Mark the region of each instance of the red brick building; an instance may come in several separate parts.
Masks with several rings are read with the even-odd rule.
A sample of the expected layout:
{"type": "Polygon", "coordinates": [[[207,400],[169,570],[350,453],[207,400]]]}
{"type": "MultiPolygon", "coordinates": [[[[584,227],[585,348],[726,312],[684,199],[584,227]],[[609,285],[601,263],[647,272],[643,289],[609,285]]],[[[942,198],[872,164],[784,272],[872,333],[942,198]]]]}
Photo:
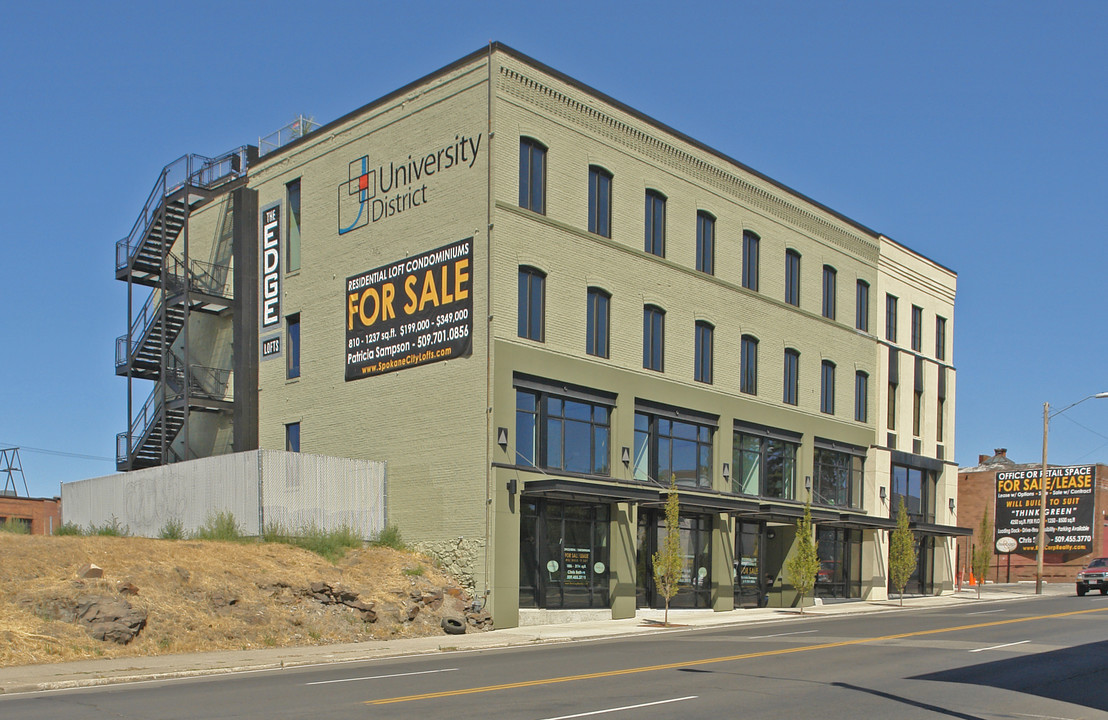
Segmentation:
{"type": "MultiPolygon", "coordinates": [[[[980,454],[977,466],[958,468],[957,515],[958,525],[974,529],[974,535],[958,540],[957,567],[968,582],[971,549],[977,544],[982,516],[987,507],[994,541],[998,538],[996,527],[998,475],[1040,474],[1041,462],[1017,463],[1008,458],[1006,448],[997,448],[992,456],[980,454]]],[[[1078,570],[1086,565],[1092,557],[1108,556],[1108,464],[1089,464],[1093,474],[1093,509],[1090,530],[1092,538],[1088,551],[1056,552],[1046,552],[1044,556],[1044,581],[1051,583],[1073,583],[1078,570]]],[[[1036,572],[1036,554],[1034,550],[999,553],[994,546],[992,563],[986,580],[997,582],[1035,581],[1036,572]]],[[[1028,532],[1037,534],[1037,511],[1033,523],[1029,523],[1028,532]]],[[[1037,508],[1039,502],[1032,496],[1031,503],[1037,508]]],[[[1050,468],[1062,467],[1051,463],[1050,468]]]]}
{"type": "Polygon", "coordinates": [[[0,495],[0,524],[10,519],[25,523],[30,529],[31,534],[50,535],[61,525],[61,505],[60,498],[30,498],[7,495],[0,495]]]}

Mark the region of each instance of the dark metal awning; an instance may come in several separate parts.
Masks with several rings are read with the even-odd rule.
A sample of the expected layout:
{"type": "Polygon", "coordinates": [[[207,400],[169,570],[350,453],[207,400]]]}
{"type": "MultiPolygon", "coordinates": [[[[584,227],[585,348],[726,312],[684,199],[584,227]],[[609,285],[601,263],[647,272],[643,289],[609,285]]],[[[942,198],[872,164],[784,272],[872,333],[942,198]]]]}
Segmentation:
{"type": "Polygon", "coordinates": [[[888,518],[851,513],[840,513],[837,518],[818,522],[819,525],[857,529],[895,529],[896,525],[896,521],[888,518]]]}
{"type": "MultiPolygon", "coordinates": [[[[698,495],[679,491],[679,501],[682,510],[688,510],[694,512],[725,512],[741,515],[755,513],[759,510],[759,504],[755,501],[742,499],[735,497],[723,495],[716,496],[712,495],[698,495]]],[[[658,502],[659,506],[664,505],[668,492],[663,490],[658,502]]]]}
{"type": "Polygon", "coordinates": [[[524,495],[531,497],[546,497],[597,502],[631,502],[635,503],[658,502],[662,496],[659,490],[645,487],[636,487],[613,483],[595,483],[559,478],[551,478],[524,482],[522,491],[524,495]]]}
{"type": "Polygon", "coordinates": [[[974,532],[971,528],[935,524],[931,523],[915,522],[909,522],[909,528],[913,531],[929,535],[950,536],[972,536],[974,532]]]}

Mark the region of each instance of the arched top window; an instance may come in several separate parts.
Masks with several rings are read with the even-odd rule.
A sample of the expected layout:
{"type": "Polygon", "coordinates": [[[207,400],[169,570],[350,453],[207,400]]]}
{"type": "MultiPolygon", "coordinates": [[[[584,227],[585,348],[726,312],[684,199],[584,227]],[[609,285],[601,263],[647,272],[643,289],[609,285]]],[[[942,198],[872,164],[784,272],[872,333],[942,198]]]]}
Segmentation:
{"type": "Polygon", "coordinates": [[[790,304],[796,306],[800,306],[800,261],[801,257],[800,253],[792,249],[787,249],[785,256],[785,301],[790,304]]]}
{"type": "Polygon", "coordinates": [[[541,214],[545,214],[546,146],[534,138],[520,137],[519,187],[519,206],[541,214]]]}
{"type": "Polygon", "coordinates": [[[529,266],[519,266],[518,300],[518,337],[543,342],[545,330],[544,308],[545,300],[545,282],[546,274],[537,268],[529,266]]]}
{"type": "Polygon", "coordinates": [[[644,251],[665,258],[666,196],[654,189],[647,189],[645,196],[645,232],[644,251]]]}
{"type": "Polygon", "coordinates": [[[612,180],[614,175],[598,165],[589,165],[589,206],[588,231],[606,237],[611,237],[612,180]]]}
{"type": "Polygon", "coordinates": [[[699,211],[697,215],[696,228],[696,269],[707,274],[714,274],[714,229],[716,220],[713,215],[705,211],[699,211]]]}

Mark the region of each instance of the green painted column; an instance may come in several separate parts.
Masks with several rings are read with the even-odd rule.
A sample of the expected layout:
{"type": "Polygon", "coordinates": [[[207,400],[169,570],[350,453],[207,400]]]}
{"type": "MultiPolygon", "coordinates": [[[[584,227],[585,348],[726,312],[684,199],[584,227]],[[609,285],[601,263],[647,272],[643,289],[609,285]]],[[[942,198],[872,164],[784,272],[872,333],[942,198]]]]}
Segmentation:
{"type": "Polygon", "coordinates": [[[726,513],[715,513],[712,519],[712,590],[711,601],[713,610],[719,612],[734,610],[734,574],[735,564],[734,551],[735,543],[732,517],[726,513]]]}
{"type": "Polygon", "coordinates": [[[610,523],[610,584],[612,619],[623,619],[636,617],[636,562],[637,532],[637,506],[631,503],[621,502],[612,505],[613,511],[610,523]]]}

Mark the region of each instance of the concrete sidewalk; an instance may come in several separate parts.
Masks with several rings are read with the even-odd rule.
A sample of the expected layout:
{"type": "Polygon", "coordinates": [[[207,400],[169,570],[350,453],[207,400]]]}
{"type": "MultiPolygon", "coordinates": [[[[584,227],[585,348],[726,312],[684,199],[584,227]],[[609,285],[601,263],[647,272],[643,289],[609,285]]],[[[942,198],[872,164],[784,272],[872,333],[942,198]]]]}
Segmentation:
{"type": "MultiPolygon", "coordinates": [[[[0,668],[0,693],[6,694],[219,674],[367,660],[448,651],[489,649],[711,627],[766,623],[802,617],[796,610],[764,608],[715,613],[709,610],[670,610],[670,628],[662,628],[662,610],[640,610],[636,618],[623,620],[598,620],[559,624],[535,625],[454,636],[449,635],[334,645],[245,650],[97,660],[0,668]]],[[[847,601],[822,604],[805,609],[803,617],[809,618],[942,607],[1034,597],[1034,583],[985,585],[978,601],[976,589],[940,596],[907,596],[902,609],[897,599],[878,602],[847,601]]],[[[1044,595],[1055,596],[1074,593],[1073,584],[1044,585],[1044,595]]]]}

